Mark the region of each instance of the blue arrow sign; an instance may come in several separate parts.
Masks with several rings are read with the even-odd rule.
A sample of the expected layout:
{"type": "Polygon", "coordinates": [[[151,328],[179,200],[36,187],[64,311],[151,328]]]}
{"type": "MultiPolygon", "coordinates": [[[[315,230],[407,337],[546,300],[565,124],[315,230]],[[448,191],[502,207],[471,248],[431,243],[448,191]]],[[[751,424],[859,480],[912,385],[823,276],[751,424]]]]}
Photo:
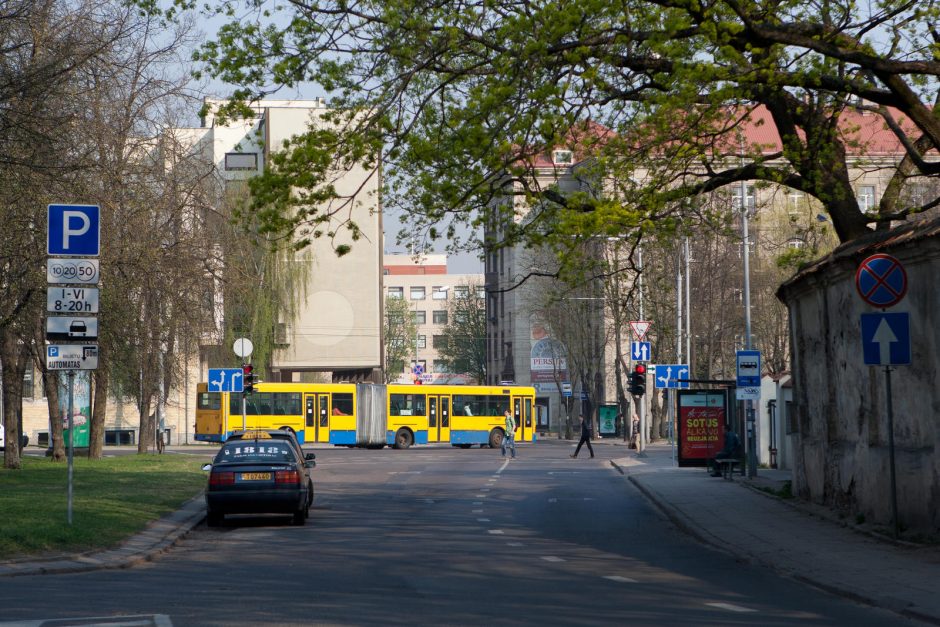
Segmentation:
{"type": "Polygon", "coordinates": [[[208,379],[208,392],[244,392],[243,379],[243,372],[241,368],[210,368],[208,379]]]}
{"type": "Polygon", "coordinates": [[[631,356],[633,361],[638,362],[647,362],[650,360],[651,352],[651,342],[633,341],[631,344],[631,356]]]}
{"type": "Polygon", "coordinates": [[[910,315],[906,312],[889,313],[861,313],[861,330],[864,360],[865,365],[908,365],[912,363],[911,354],[910,315]]]}
{"type": "Polygon", "coordinates": [[[654,378],[655,388],[668,388],[687,389],[690,387],[688,382],[678,382],[677,379],[688,379],[690,372],[688,365],[682,364],[669,364],[667,365],[659,364],[655,366],[655,374],[654,378]]]}

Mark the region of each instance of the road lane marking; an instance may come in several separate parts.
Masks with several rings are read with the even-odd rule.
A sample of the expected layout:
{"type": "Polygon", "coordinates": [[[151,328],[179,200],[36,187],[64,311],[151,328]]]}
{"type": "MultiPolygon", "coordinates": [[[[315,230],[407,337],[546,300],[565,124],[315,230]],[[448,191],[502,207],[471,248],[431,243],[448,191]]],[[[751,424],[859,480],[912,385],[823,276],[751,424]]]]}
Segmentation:
{"type": "Polygon", "coordinates": [[[547,500],[549,501],[547,502],[552,503],[556,503],[558,499],[556,498],[551,498],[547,500]]]}
{"type": "Polygon", "coordinates": [[[485,498],[488,496],[485,494],[479,494],[475,495],[475,498],[485,498]]]}
{"type": "Polygon", "coordinates": [[[757,612],[758,610],[737,605],[728,603],[723,603],[713,602],[704,604],[718,609],[722,609],[730,611],[742,613],[757,612]]]}
{"type": "Polygon", "coordinates": [[[482,509],[473,509],[471,513],[477,514],[478,513],[483,513],[484,510],[482,509]]]}
{"type": "Polygon", "coordinates": [[[516,547],[523,547],[524,545],[523,543],[519,542],[507,542],[507,546],[516,547]]]}
{"type": "Polygon", "coordinates": [[[480,522],[490,522],[490,519],[488,518],[477,518],[477,521],[480,522]]]}
{"type": "Polygon", "coordinates": [[[508,459],[503,462],[503,464],[496,472],[497,475],[501,474],[504,469],[509,465],[509,461],[508,459]]]}
{"type": "Polygon", "coordinates": [[[558,563],[556,562],[562,562],[566,561],[562,558],[555,556],[541,556],[541,559],[545,561],[558,563]]]}
{"type": "Polygon", "coordinates": [[[638,583],[638,581],[634,579],[620,576],[616,575],[611,575],[609,576],[604,576],[605,579],[621,583],[638,583]]]}
{"type": "Polygon", "coordinates": [[[492,535],[503,535],[505,531],[498,529],[490,529],[492,530],[488,530],[488,533],[492,535]]]}
{"type": "Polygon", "coordinates": [[[471,505],[481,505],[484,503],[481,501],[475,501],[471,503],[473,504],[471,505]]]}

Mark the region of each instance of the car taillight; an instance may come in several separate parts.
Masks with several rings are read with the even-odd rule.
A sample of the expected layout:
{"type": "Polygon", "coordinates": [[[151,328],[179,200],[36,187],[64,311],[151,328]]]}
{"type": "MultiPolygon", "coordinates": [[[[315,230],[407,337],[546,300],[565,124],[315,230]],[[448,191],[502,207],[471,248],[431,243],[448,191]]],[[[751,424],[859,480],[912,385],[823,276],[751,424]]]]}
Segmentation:
{"type": "Polygon", "coordinates": [[[235,472],[211,472],[209,479],[209,486],[215,486],[232,485],[235,481],[235,472]]]}
{"type": "Polygon", "coordinates": [[[278,484],[287,483],[300,484],[300,473],[296,470],[286,470],[284,471],[277,471],[275,474],[275,483],[278,484]]]}

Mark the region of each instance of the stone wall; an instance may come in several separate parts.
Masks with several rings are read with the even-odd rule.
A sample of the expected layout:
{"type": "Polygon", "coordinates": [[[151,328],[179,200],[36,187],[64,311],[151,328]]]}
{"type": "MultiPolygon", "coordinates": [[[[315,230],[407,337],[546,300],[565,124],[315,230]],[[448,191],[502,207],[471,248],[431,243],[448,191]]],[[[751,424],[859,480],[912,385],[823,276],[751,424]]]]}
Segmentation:
{"type": "Polygon", "coordinates": [[[855,276],[860,263],[873,253],[887,253],[897,258],[906,269],[909,287],[906,297],[888,311],[908,311],[911,319],[912,365],[891,367],[898,516],[902,530],[917,533],[940,532],[940,360],[940,219],[905,225],[845,244],[783,285],[777,294],[789,309],[792,347],[793,407],[798,429],[793,471],[793,488],[797,497],[836,508],[852,518],[887,527],[891,524],[891,490],[887,418],[885,366],[865,366],[861,341],[860,314],[879,310],[865,303],[856,291],[855,276]]]}

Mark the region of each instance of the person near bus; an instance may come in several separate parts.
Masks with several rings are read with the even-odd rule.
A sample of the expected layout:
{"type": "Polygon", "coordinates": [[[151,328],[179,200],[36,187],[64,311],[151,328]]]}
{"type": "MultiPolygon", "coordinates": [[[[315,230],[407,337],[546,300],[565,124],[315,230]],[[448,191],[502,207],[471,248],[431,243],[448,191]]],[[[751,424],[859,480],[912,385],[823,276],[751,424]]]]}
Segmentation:
{"type": "Polygon", "coordinates": [[[590,453],[591,458],[594,458],[594,452],[590,441],[592,432],[591,420],[585,420],[584,415],[580,416],[581,426],[581,436],[575,451],[570,457],[576,458],[583,444],[587,443],[587,447],[590,453]]]}
{"type": "Polygon", "coordinates": [[[517,427],[513,416],[510,410],[506,409],[504,413],[505,421],[505,435],[501,444],[502,456],[506,455],[507,444],[510,449],[512,458],[516,458],[516,451],[514,441],[514,434],[517,427]]]}

